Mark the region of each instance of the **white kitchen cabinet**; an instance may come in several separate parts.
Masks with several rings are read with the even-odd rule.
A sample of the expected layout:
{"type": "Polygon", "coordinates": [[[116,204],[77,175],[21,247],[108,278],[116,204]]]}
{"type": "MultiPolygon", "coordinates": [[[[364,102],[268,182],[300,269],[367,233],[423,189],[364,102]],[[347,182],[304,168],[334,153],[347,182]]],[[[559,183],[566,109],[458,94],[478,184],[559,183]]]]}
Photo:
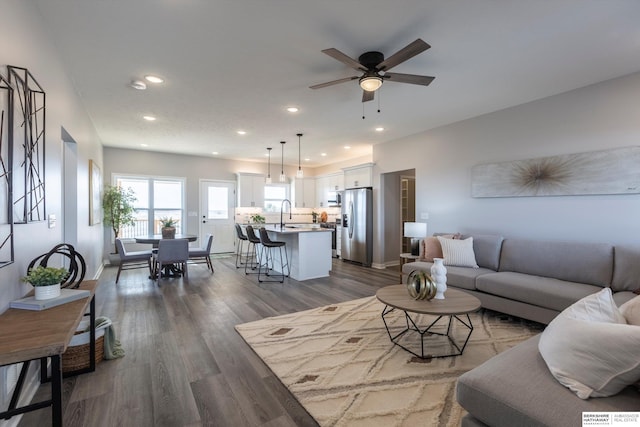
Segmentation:
{"type": "Polygon", "coordinates": [[[238,173],[238,207],[264,207],[264,194],[265,176],[260,174],[238,173]]]}
{"type": "Polygon", "coordinates": [[[327,194],[329,182],[327,176],[321,176],[316,178],[316,201],[317,199],[316,207],[328,207],[327,198],[327,194]]]}
{"type": "Polygon", "coordinates": [[[344,185],[346,189],[351,188],[368,187],[372,187],[373,181],[372,175],[373,171],[373,163],[367,163],[365,164],[356,166],[343,169],[344,173],[344,185]]]}
{"type": "Polygon", "coordinates": [[[344,190],[344,174],[342,172],[321,176],[316,178],[316,198],[318,201],[317,207],[327,207],[335,205],[336,196],[336,192],[344,190]]]}
{"type": "Polygon", "coordinates": [[[292,195],[294,207],[301,208],[312,208],[316,206],[316,178],[296,178],[292,183],[292,195]]]}

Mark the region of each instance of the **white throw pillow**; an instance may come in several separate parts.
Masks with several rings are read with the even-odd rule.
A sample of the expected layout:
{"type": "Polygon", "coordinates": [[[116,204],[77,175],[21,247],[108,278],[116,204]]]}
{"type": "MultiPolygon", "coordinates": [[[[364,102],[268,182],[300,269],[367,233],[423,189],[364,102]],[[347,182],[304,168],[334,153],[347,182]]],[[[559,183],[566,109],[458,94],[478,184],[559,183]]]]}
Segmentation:
{"type": "Polygon", "coordinates": [[[610,288],[605,288],[601,291],[585,297],[562,312],[544,329],[539,342],[539,350],[553,376],[562,384],[574,392],[582,399],[615,395],[625,387],[640,380],[640,326],[628,325],[614,302],[610,288]]]}
{"type": "Polygon", "coordinates": [[[444,265],[466,267],[479,268],[476,262],[475,255],[473,248],[473,238],[471,237],[463,240],[444,238],[438,235],[438,239],[442,247],[444,265]]]}
{"type": "Polygon", "coordinates": [[[620,307],[620,311],[625,318],[628,324],[640,326],[640,296],[637,296],[621,305],[620,307]]]}

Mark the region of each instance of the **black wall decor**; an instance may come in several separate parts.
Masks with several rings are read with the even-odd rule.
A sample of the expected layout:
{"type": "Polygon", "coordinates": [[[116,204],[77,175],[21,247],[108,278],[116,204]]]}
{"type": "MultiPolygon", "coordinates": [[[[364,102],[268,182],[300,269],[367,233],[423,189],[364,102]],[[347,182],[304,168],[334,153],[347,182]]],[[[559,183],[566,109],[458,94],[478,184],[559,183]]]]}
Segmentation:
{"type": "Polygon", "coordinates": [[[13,90],[8,81],[0,74],[0,268],[12,263],[14,259],[13,236],[12,205],[11,193],[12,187],[12,144],[13,140],[9,118],[9,112],[11,109],[13,98],[13,90]]]}
{"type": "Polygon", "coordinates": [[[13,135],[13,160],[12,164],[13,174],[12,184],[13,222],[17,224],[46,220],[45,197],[45,103],[46,99],[45,92],[28,70],[22,67],[8,66],[9,82],[14,91],[13,98],[13,104],[9,110],[9,120],[13,135]]]}

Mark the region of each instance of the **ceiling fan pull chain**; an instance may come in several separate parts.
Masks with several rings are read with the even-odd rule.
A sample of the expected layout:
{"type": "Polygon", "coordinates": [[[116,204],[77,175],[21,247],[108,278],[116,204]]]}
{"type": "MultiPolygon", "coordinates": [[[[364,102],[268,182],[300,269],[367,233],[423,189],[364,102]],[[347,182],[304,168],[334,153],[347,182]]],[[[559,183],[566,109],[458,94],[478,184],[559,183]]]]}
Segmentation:
{"type": "Polygon", "coordinates": [[[366,104],[362,103],[363,114],[362,117],[363,121],[365,118],[365,110],[364,112],[365,108],[364,105],[366,104]]]}
{"type": "Polygon", "coordinates": [[[381,110],[380,107],[381,91],[381,90],[378,90],[378,97],[377,95],[378,107],[377,111],[379,114],[381,110]]]}

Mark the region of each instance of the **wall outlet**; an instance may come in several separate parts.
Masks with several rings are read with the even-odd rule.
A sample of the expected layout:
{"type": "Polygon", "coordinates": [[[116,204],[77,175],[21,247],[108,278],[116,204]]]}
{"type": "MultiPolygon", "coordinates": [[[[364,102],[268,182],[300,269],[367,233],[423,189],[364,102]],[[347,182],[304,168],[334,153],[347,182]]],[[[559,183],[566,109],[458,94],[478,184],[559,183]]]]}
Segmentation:
{"type": "Polygon", "coordinates": [[[427,212],[421,212],[420,217],[421,220],[428,220],[429,218],[429,213],[427,212]]]}

